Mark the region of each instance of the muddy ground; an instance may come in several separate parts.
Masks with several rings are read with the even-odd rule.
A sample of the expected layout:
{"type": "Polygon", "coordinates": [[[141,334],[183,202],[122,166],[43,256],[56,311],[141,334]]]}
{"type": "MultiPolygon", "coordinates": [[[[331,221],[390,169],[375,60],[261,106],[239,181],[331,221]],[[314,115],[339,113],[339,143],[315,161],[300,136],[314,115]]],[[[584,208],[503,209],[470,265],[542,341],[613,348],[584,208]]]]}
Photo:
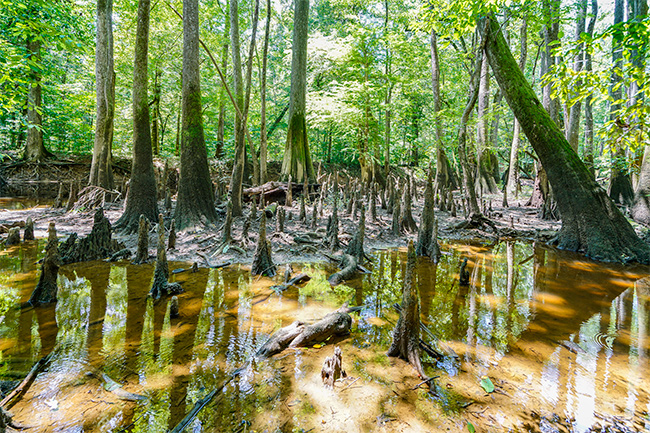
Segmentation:
{"type": "MultiPolygon", "coordinates": [[[[59,237],[64,238],[73,232],[83,237],[92,229],[93,211],[89,209],[74,209],[67,213],[64,208],[53,208],[51,204],[60,182],[76,182],[83,187],[87,178],[88,162],[72,162],[68,164],[51,164],[40,168],[33,166],[4,166],[4,176],[15,193],[30,194],[27,198],[41,196],[39,203],[47,203],[51,205],[37,205],[29,200],[24,201],[25,209],[0,209],[0,225],[25,221],[29,216],[35,222],[35,237],[46,237],[48,222],[55,222],[59,237]]],[[[449,212],[436,209],[440,239],[481,239],[491,241],[501,238],[511,238],[549,241],[560,227],[559,221],[540,220],[536,208],[524,206],[532,187],[532,181],[523,180],[523,194],[518,198],[510,201],[511,207],[501,207],[502,197],[500,193],[483,196],[484,214],[495,223],[497,231],[487,227],[469,230],[455,227],[466,220],[464,209],[459,209],[455,217],[449,212]]],[[[248,264],[252,261],[259,228],[259,218],[251,224],[248,239],[242,239],[242,230],[250,208],[250,203],[246,203],[243,217],[235,218],[233,226],[234,247],[222,252],[222,223],[225,218],[225,206],[220,206],[221,223],[213,227],[199,227],[178,233],[176,248],[168,252],[168,259],[173,261],[196,262],[201,267],[228,261],[248,264]]],[[[321,245],[331,208],[331,196],[320,211],[316,226],[312,224],[313,202],[306,205],[307,222],[299,221],[300,201],[294,198],[292,207],[286,207],[287,216],[284,232],[277,233],[275,217],[268,221],[268,234],[272,245],[274,261],[278,264],[300,261],[309,262],[326,260],[331,251],[321,245]],[[297,237],[304,238],[306,234],[312,238],[312,242],[296,241],[297,237]]],[[[367,210],[365,247],[367,252],[375,250],[405,246],[409,240],[418,238],[416,232],[394,235],[391,230],[392,215],[377,202],[377,221],[372,220],[367,210]]],[[[346,212],[347,202],[339,203],[340,239],[345,247],[357,228],[359,218],[346,212]]],[[[111,222],[117,221],[123,210],[124,202],[120,194],[114,202],[104,204],[105,213],[111,222]]],[[[418,223],[423,205],[424,181],[419,180],[413,203],[413,214],[418,223]]],[[[138,236],[115,233],[114,237],[135,253],[138,236]]],[[[228,179],[224,165],[215,164],[212,168],[214,178],[228,179]]],[[[116,184],[122,185],[127,174],[125,161],[116,172],[116,184]]],[[[150,234],[150,253],[153,260],[157,241],[154,227],[150,234]]],[[[164,163],[156,161],[156,172],[162,172],[164,163]]],[[[344,178],[355,174],[339,171],[339,177],[344,178]]],[[[173,216],[173,211],[165,214],[167,225],[173,216]]],[[[460,204],[460,194],[457,190],[454,194],[460,204]]],[[[165,209],[162,199],[158,208],[165,209]]],[[[323,169],[322,179],[328,176],[323,169]]]]}

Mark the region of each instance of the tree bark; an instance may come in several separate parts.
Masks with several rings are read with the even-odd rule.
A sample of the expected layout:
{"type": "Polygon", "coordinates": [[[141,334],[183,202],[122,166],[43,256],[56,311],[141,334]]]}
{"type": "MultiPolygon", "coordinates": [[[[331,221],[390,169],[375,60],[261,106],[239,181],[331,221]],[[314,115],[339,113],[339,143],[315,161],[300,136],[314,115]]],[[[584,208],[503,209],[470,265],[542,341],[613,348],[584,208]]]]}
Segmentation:
{"type": "Polygon", "coordinates": [[[181,155],[181,162],[177,204],[174,218],[179,230],[201,224],[208,225],[216,222],[217,216],[213,201],[213,194],[207,159],[207,153],[203,131],[199,65],[199,35],[198,0],[183,0],[183,85],[181,155]]]}
{"type": "MultiPolygon", "coordinates": [[[[27,128],[26,141],[24,153],[24,159],[30,161],[41,161],[51,155],[46,149],[43,142],[42,103],[42,92],[41,79],[42,81],[41,65],[31,69],[29,74],[30,86],[28,95],[27,112],[27,128]]],[[[30,61],[40,65],[41,57],[41,41],[33,39],[27,42],[27,48],[30,61]]]]}
{"type": "Polygon", "coordinates": [[[286,143],[281,173],[281,177],[286,179],[290,174],[296,183],[304,183],[305,179],[310,182],[315,182],[315,174],[308,144],[306,117],[307,42],[308,36],[309,0],[295,0],[293,40],[291,82],[289,117],[286,143]]]}
{"type": "MultiPolygon", "coordinates": [[[[251,25],[252,29],[251,40],[249,46],[249,52],[246,73],[245,96],[243,115],[244,121],[244,131],[246,132],[250,101],[251,88],[253,64],[259,15],[259,0],[255,0],[253,16],[251,25]]],[[[253,174],[252,181],[253,185],[259,185],[259,165],[257,159],[257,155],[254,144],[249,135],[247,134],[253,169],[253,174]]]]}
{"type": "MultiPolygon", "coordinates": [[[[568,141],[571,145],[574,151],[578,152],[581,110],[582,106],[580,99],[567,109],[568,118],[566,122],[565,135],[568,141]]],[[[585,31],[587,0],[577,0],[575,39],[578,43],[581,39],[582,35],[585,31]]],[[[573,70],[574,74],[578,75],[583,67],[584,58],[585,52],[583,43],[579,43],[577,52],[574,57],[573,64],[573,70]]],[[[575,84],[575,88],[579,90],[582,85],[582,80],[579,79],[575,84]]],[[[574,93],[572,96],[576,96],[574,93]]]]}
{"type": "MultiPolygon", "coordinates": [[[[617,141],[613,144],[614,150],[611,154],[611,165],[609,189],[609,196],[615,203],[626,206],[633,206],[634,195],[630,178],[627,161],[626,154],[619,141],[617,141]]],[[[623,40],[625,36],[622,29],[615,29],[612,36],[612,66],[610,90],[610,97],[612,101],[610,104],[610,121],[614,121],[618,118],[623,96],[621,83],[622,79],[621,73],[623,66],[623,40]]],[[[614,27],[622,23],[624,19],[624,0],[615,0],[614,7],[614,27]]],[[[619,128],[615,122],[614,128],[619,128]]]]}
{"type": "MultiPolygon", "coordinates": [[[[586,164],[593,175],[595,173],[594,164],[594,131],[593,108],[593,97],[590,93],[585,100],[585,126],[584,159],[586,164]]],[[[591,0],[591,8],[590,19],[587,28],[587,33],[590,38],[593,37],[595,25],[598,14],[598,0],[591,0]]],[[[592,55],[589,50],[585,50],[585,69],[589,75],[592,70],[592,55]]]]}
{"type": "Polygon", "coordinates": [[[516,63],[504,39],[497,21],[491,17],[486,20],[486,52],[490,65],[507,101],[547,172],[549,180],[555,192],[563,227],[558,236],[558,247],[574,251],[580,251],[597,260],[622,262],[631,260],[646,263],[650,263],[650,247],[639,239],[631,226],[591,175],[549,115],[542,107],[533,90],[516,63]]]}
{"type": "MultiPolygon", "coordinates": [[[[217,140],[215,154],[215,158],[219,159],[223,157],[224,135],[227,99],[225,85],[223,82],[220,89],[219,104],[219,110],[217,134],[217,140]]],[[[225,13],[225,33],[226,37],[223,44],[222,49],[221,67],[222,73],[227,75],[229,44],[227,37],[230,35],[230,25],[229,14],[225,13]]]]}
{"type": "Polygon", "coordinates": [[[493,175],[496,164],[498,172],[498,162],[494,154],[490,149],[488,121],[489,112],[490,86],[489,68],[487,60],[483,55],[480,79],[478,99],[478,123],[477,127],[478,131],[477,161],[476,188],[478,195],[482,192],[489,193],[496,193],[498,190],[495,178],[493,175]]]}
{"type": "Polygon", "coordinates": [[[270,27],[272,12],[271,0],[267,0],[266,5],[267,12],[262,58],[262,67],[260,81],[260,98],[261,102],[260,115],[260,185],[266,183],[267,179],[267,153],[268,155],[267,144],[266,107],[267,73],[268,65],[268,54],[270,34],[270,27]]]}
{"type": "MultiPolygon", "coordinates": [[[[520,136],[521,128],[516,118],[514,119],[513,136],[511,147],[507,182],[506,185],[506,196],[516,198],[520,192],[518,152],[520,143],[520,136]]],[[[527,57],[527,17],[523,17],[520,29],[520,48],[519,69],[523,72],[525,68],[527,57]]]]}
{"type": "Polygon", "coordinates": [[[235,92],[235,99],[238,109],[235,110],[235,154],[231,178],[230,189],[233,216],[236,217],[243,215],[242,202],[242,196],[245,156],[245,118],[239,114],[243,112],[244,102],[244,94],[241,61],[238,10],[238,0],[230,0],[230,33],[232,49],[233,71],[233,85],[235,92]]]}
{"type": "Polygon", "coordinates": [[[161,87],[160,83],[161,71],[157,67],[154,73],[153,96],[151,106],[152,104],[153,119],[151,119],[151,144],[153,155],[159,155],[161,136],[160,132],[161,128],[160,103],[161,95],[161,87]]]}
{"type": "Polygon", "coordinates": [[[112,26],[113,0],[98,0],[96,9],[97,19],[96,49],[95,60],[96,100],[96,117],[95,136],[90,174],[89,184],[112,190],[114,185],[112,169],[112,154],[113,127],[115,104],[115,81],[112,26]]]}
{"type": "Polygon", "coordinates": [[[153,166],[152,147],[152,138],[150,132],[150,118],[148,100],[148,52],[150,9],[150,0],[139,0],[135,48],[133,78],[133,155],[130,185],[128,190],[125,211],[115,224],[115,228],[128,233],[135,233],[138,229],[140,216],[144,215],[150,222],[155,222],[158,214],[156,181],[153,166]]]}

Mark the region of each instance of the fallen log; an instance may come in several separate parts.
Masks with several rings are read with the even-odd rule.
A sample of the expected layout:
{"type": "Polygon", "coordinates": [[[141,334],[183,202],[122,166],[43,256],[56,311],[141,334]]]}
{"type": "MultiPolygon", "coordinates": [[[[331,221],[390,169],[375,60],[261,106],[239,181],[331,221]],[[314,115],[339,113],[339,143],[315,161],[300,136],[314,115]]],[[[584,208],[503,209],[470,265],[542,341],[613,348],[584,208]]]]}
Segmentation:
{"type": "Polygon", "coordinates": [[[0,403],[0,408],[9,408],[12,404],[13,400],[21,395],[26,391],[26,389],[31,383],[38,373],[43,370],[51,358],[51,353],[41,358],[36,364],[35,364],[27,375],[17,387],[12,390],[0,403]]]}
{"type": "Polygon", "coordinates": [[[356,257],[352,255],[348,254],[344,254],[341,259],[339,265],[342,270],[331,275],[328,279],[328,281],[332,287],[333,287],[353,278],[356,274],[358,269],[358,261],[356,257]]]}
{"type": "Polygon", "coordinates": [[[286,290],[290,287],[293,287],[311,280],[310,276],[304,273],[301,273],[283,283],[278,285],[271,286],[271,289],[277,292],[282,292],[286,290]]]}
{"type": "Polygon", "coordinates": [[[349,307],[345,305],[335,311],[328,314],[314,324],[308,325],[303,322],[296,321],[289,325],[276,331],[258,350],[254,356],[259,360],[263,360],[283,351],[287,348],[305,347],[313,343],[324,341],[333,336],[340,336],[349,334],[352,323],[352,318],[349,313],[353,311],[358,311],[361,307],[349,307]]]}

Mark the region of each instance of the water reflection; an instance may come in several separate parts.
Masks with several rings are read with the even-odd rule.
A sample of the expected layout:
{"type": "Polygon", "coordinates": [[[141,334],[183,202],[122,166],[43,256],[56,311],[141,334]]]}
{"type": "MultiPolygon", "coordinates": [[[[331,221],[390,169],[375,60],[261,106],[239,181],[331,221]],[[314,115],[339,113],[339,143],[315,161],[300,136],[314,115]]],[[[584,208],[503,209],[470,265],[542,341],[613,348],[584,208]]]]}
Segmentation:
{"type": "MultiPolygon", "coordinates": [[[[54,350],[55,359],[13,411],[27,420],[34,409],[41,412],[43,431],[68,430],[113,432],[125,427],[132,431],[167,431],[189,412],[196,402],[223,383],[228,374],[245,363],[254,351],[273,331],[296,320],[313,321],[345,302],[362,307],[350,337],[338,342],[349,360],[349,373],[362,377],[381,396],[364,398],[376,405],[355,414],[357,430],[369,430],[386,407],[418,408],[397,413],[395,417],[435,424],[436,417],[427,412],[453,395],[442,393],[439,399],[420,399],[413,391],[395,400],[395,385],[413,376],[409,368],[393,369],[385,356],[397,314],[392,306],[400,300],[406,252],[395,250],[376,253],[370,273],[331,289],[326,280],[327,272],[314,264],[300,269],[314,277],[307,285],[278,294],[269,288],[274,282],[266,278],[251,278],[247,269],[235,267],[176,274],[186,291],[180,295],[180,317],[171,319],[168,299],[156,303],[147,296],[154,266],[91,262],[62,268],[58,304],[41,308],[20,307],[34,288],[39,247],[36,243],[0,252],[0,375],[7,378],[13,373],[26,372],[36,360],[54,350]],[[126,401],[107,390],[101,379],[103,373],[131,392],[147,397],[142,401],[126,401]]],[[[648,422],[648,309],[650,282],[647,269],[601,265],[535,244],[506,241],[491,245],[460,243],[444,246],[444,255],[437,265],[420,258],[415,274],[419,291],[422,322],[430,332],[422,335],[448,355],[440,362],[424,357],[426,367],[455,389],[465,391],[464,399],[479,401],[485,396],[476,392],[477,377],[490,375],[503,391],[490,405],[506,428],[523,429],[522,421],[531,416],[527,431],[588,431],[595,425],[618,419],[641,430],[648,422]],[[463,257],[468,257],[469,286],[458,285],[458,269],[463,257]],[[508,401],[507,410],[495,405],[499,399],[508,401]]],[[[325,416],[317,404],[343,394],[321,395],[318,374],[323,357],[331,352],[330,341],[324,347],[290,351],[265,363],[253,366],[226,387],[190,426],[194,432],[222,431],[223,426],[245,429],[291,431],[318,427],[325,416]]]]}

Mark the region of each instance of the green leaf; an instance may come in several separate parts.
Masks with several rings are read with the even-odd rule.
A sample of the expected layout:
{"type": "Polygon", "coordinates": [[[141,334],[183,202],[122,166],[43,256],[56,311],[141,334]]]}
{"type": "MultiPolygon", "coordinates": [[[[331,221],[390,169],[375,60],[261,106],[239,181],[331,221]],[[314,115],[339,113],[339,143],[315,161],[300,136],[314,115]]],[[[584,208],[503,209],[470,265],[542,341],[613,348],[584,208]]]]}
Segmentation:
{"type": "Polygon", "coordinates": [[[493,383],[492,382],[489,377],[485,376],[482,376],[481,379],[480,384],[485,391],[485,392],[489,393],[494,392],[495,388],[493,383]]]}
{"type": "Polygon", "coordinates": [[[475,428],[471,422],[468,422],[467,424],[467,428],[470,433],[475,433],[475,428]]]}

